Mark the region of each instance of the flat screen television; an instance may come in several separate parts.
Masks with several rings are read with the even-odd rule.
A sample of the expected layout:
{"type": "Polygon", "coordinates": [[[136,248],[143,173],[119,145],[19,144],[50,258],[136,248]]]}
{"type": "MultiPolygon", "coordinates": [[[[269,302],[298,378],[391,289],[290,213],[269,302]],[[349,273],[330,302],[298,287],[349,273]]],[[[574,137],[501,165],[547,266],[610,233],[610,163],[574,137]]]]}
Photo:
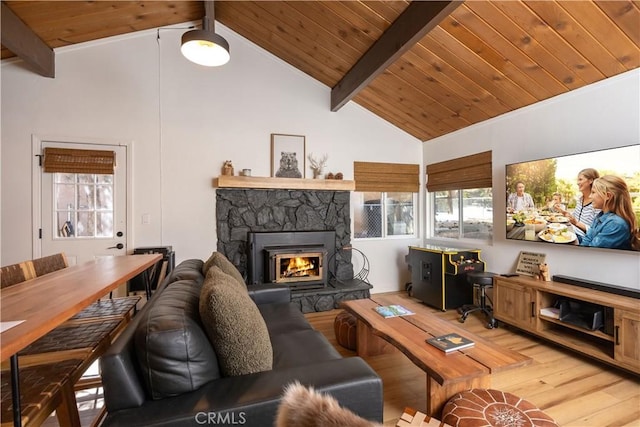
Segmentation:
{"type": "Polygon", "coordinates": [[[640,225],[640,144],[622,147],[523,162],[506,165],[506,235],[507,239],[546,243],[560,245],[578,245],[583,238],[570,222],[568,216],[581,214],[578,201],[582,194],[578,187],[578,174],[586,168],[594,168],[601,176],[610,174],[619,176],[625,180],[631,197],[636,220],[640,225]],[[524,187],[524,195],[517,193],[517,186],[524,187]],[[554,195],[559,204],[553,201],[554,195]]]}

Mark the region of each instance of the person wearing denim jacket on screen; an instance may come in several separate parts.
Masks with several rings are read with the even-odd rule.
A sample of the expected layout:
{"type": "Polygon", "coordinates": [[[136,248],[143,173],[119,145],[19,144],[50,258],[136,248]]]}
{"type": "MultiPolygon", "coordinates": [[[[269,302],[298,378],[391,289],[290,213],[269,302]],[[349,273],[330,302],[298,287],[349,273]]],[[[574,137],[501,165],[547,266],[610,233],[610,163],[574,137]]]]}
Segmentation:
{"type": "Polygon", "coordinates": [[[640,231],[637,226],[630,195],[625,181],[621,178],[611,175],[606,175],[594,180],[592,188],[592,196],[594,208],[603,210],[596,217],[579,245],[605,248],[628,249],[640,250],[640,231]]]}

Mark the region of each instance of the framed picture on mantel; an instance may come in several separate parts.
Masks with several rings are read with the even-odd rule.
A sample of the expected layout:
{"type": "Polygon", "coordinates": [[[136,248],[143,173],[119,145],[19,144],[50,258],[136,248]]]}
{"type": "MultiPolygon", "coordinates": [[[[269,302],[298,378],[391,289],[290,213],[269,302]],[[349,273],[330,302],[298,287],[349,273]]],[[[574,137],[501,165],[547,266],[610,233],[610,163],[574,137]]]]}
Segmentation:
{"type": "Polygon", "coordinates": [[[271,177],[294,178],[305,178],[305,136],[301,135],[277,134],[271,134],[271,177]]]}

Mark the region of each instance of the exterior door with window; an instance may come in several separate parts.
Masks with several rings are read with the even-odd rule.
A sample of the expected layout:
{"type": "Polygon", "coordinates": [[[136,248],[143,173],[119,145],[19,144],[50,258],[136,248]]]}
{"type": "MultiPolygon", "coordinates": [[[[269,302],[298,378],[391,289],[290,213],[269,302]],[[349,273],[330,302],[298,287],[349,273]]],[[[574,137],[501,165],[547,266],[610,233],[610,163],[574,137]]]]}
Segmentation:
{"type": "Polygon", "coordinates": [[[45,256],[61,252],[65,253],[70,265],[81,263],[100,257],[126,254],[126,231],[127,147],[118,145],[101,145],[52,142],[42,141],[43,158],[41,172],[41,255],[45,256]],[[108,153],[113,153],[115,167],[106,165],[110,161],[108,153]],[[102,157],[99,153],[107,153],[106,157],[102,157]]]}

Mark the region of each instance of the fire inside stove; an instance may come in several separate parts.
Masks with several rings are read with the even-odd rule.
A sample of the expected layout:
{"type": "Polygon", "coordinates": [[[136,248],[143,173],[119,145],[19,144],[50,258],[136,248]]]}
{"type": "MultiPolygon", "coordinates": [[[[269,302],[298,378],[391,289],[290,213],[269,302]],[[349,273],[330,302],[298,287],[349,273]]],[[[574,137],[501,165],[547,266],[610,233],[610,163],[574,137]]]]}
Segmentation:
{"type": "Polygon", "coordinates": [[[319,252],[312,253],[279,254],[274,256],[275,264],[274,271],[277,277],[271,279],[276,283],[322,280],[322,259],[323,253],[319,252]]]}

